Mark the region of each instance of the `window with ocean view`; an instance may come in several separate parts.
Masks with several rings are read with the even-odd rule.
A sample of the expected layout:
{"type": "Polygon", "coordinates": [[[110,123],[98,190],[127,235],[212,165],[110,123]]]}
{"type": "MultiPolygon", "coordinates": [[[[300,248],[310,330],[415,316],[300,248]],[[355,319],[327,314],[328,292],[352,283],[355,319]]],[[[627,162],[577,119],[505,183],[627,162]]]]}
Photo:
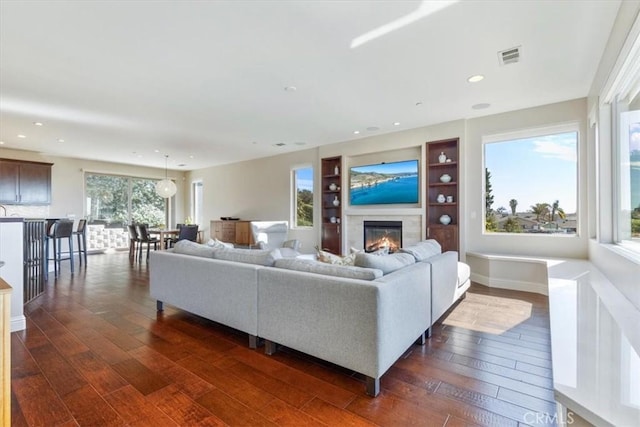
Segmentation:
{"type": "Polygon", "coordinates": [[[512,137],[494,138],[485,139],[484,151],[485,155],[485,233],[526,233],[542,235],[576,235],[578,220],[577,205],[578,183],[578,165],[577,161],[578,145],[578,133],[575,126],[563,126],[562,129],[539,130],[535,133],[520,132],[512,137]]]}

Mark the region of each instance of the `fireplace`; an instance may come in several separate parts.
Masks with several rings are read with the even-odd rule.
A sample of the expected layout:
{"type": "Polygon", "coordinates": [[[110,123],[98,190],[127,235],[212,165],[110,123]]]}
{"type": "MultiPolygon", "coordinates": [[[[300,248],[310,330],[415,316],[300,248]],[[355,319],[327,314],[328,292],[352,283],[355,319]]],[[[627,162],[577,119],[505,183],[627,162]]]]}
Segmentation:
{"type": "Polygon", "coordinates": [[[390,254],[397,251],[402,247],[402,221],[364,221],[364,248],[366,252],[372,252],[388,246],[390,254]]]}

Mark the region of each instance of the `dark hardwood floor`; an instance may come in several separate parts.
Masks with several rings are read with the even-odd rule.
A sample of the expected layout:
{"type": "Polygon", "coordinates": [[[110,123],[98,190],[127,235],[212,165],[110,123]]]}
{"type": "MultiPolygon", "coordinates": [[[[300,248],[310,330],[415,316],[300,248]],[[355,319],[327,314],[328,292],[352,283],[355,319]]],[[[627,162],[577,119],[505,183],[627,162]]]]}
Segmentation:
{"type": "Polygon", "coordinates": [[[27,329],[12,334],[12,426],[75,426],[129,425],[133,426],[212,425],[257,426],[261,425],[396,426],[460,426],[464,425],[515,426],[550,420],[535,414],[554,414],[547,298],[541,295],[492,289],[473,284],[466,299],[444,316],[425,346],[412,346],[382,378],[380,396],[372,399],[365,394],[363,379],[348,371],[284,348],[271,357],[264,355],[263,348],[249,350],[246,335],[166,305],[164,314],[157,314],[154,301],[149,297],[147,264],[130,264],[126,253],[89,256],[89,266],[70,275],[66,264],[59,279],[50,278],[46,293],[26,306],[27,329]]]}

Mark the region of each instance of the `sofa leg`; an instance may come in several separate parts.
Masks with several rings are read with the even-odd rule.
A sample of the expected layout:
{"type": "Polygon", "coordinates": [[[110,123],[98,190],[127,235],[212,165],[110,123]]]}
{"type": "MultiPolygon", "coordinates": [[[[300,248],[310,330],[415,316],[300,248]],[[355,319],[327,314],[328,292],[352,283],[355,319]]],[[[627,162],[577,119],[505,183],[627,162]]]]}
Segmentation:
{"type": "Polygon", "coordinates": [[[427,329],[424,334],[428,340],[429,339],[430,339],[432,335],[432,329],[431,327],[427,329]]]}
{"type": "Polygon", "coordinates": [[[249,348],[254,349],[256,349],[258,345],[258,337],[254,335],[249,334],[249,348]]]}
{"type": "Polygon", "coordinates": [[[267,355],[271,355],[275,354],[277,349],[277,345],[276,343],[269,340],[265,340],[265,354],[267,355]]]}
{"type": "Polygon", "coordinates": [[[157,300],[156,305],[157,311],[163,311],[163,302],[159,300],[157,300]]]}
{"type": "Polygon", "coordinates": [[[372,397],[376,397],[379,394],[380,390],[380,379],[378,378],[374,378],[366,376],[366,394],[372,397]]]}
{"type": "Polygon", "coordinates": [[[425,345],[426,343],[426,332],[423,332],[419,338],[417,339],[415,343],[418,345],[425,345]]]}

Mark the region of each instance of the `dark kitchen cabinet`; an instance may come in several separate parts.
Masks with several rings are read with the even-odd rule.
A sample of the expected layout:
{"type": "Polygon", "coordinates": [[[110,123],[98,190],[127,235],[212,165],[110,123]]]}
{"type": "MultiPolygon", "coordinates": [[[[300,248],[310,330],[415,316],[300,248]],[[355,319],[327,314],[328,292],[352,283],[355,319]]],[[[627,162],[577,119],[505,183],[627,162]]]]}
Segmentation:
{"type": "Polygon", "coordinates": [[[52,164],[47,163],[20,161],[7,159],[0,159],[0,203],[4,204],[35,205],[46,205],[51,203],[51,170],[52,164]]]}

